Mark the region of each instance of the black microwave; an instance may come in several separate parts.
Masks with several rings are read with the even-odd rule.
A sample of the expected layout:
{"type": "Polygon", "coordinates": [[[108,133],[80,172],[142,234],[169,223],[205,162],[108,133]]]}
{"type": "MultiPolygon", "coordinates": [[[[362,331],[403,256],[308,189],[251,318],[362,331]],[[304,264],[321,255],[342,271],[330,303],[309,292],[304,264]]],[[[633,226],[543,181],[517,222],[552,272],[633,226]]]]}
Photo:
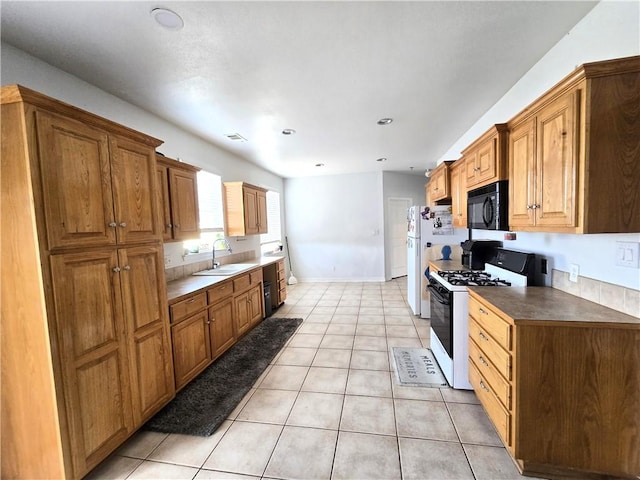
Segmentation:
{"type": "Polygon", "coordinates": [[[508,181],[503,180],[479,188],[468,192],[467,216],[468,228],[472,229],[493,230],[501,230],[508,231],[508,181]]]}

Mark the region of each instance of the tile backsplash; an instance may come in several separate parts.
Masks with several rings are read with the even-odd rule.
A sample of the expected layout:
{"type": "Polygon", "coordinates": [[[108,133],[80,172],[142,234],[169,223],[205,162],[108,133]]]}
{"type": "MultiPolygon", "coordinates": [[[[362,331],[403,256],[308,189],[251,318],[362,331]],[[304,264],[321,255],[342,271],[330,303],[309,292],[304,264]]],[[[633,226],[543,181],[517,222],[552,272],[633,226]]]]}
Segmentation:
{"type": "Polygon", "coordinates": [[[552,272],[552,287],[629,315],[640,318],[640,291],[625,287],[585,277],[578,277],[578,282],[571,282],[569,279],[569,273],[554,269],[552,272]]]}
{"type": "MultiPolygon", "coordinates": [[[[196,272],[212,268],[212,259],[202,261],[165,269],[165,276],[167,281],[177,280],[191,275],[196,272]]],[[[225,255],[215,259],[222,265],[225,264],[245,262],[254,259],[256,255],[254,251],[247,251],[238,253],[225,255]]]]}

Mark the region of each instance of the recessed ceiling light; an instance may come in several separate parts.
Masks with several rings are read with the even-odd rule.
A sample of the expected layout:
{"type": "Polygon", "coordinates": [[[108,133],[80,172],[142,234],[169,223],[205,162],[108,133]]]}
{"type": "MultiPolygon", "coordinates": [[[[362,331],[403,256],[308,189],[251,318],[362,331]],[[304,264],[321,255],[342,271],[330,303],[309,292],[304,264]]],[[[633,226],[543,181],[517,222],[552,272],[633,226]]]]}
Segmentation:
{"type": "Polygon", "coordinates": [[[387,160],[387,158],[383,157],[379,158],[375,161],[379,162],[383,162],[387,160]]]}
{"type": "Polygon", "coordinates": [[[284,129],[282,132],[283,135],[294,135],[296,132],[296,130],[292,129],[284,129]]]}
{"type": "Polygon", "coordinates": [[[377,121],[378,126],[379,125],[387,125],[393,122],[393,119],[391,118],[383,118],[377,121]]]}
{"type": "Polygon", "coordinates": [[[184,25],[183,19],[179,15],[172,11],[168,9],[162,8],[153,8],[150,13],[158,24],[165,28],[172,30],[177,30],[181,29],[184,25]]]}
{"type": "Polygon", "coordinates": [[[317,167],[322,167],[326,165],[323,163],[318,163],[314,165],[317,167]]]}

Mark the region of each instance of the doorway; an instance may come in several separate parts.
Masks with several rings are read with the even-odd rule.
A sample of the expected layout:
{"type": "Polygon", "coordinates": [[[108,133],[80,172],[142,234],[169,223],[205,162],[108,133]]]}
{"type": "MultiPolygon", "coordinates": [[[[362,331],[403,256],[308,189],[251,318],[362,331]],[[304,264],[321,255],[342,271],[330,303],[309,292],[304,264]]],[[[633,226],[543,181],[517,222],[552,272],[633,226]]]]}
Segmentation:
{"type": "Polygon", "coordinates": [[[389,243],[390,259],[389,266],[391,278],[395,278],[407,275],[407,211],[412,203],[412,198],[389,198],[388,200],[388,218],[390,234],[389,239],[389,243]]]}

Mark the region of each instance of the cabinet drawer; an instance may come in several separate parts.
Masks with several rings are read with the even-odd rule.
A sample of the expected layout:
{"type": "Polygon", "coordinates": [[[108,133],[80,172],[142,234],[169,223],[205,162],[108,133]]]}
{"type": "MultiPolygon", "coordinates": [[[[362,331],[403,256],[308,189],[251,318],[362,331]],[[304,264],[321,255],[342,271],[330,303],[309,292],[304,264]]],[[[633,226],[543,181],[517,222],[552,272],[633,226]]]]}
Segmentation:
{"type": "Polygon", "coordinates": [[[283,303],[285,300],[287,296],[286,289],[282,288],[278,290],[278,296],[279,304],[283,303]]]}
{"type": "Polygon", "coordinates": [[[234,279],[233,280],[233,291],[236,292],[240,292],[248,288],[251,284],[251,279],[250,274],[246,274],[234,279]]]}
{"type": "Polygon", "coordinates": [[[475,391],[477,396],[504,443],[506,447],[511,447],[511,414],[504,407],[498,399],[493,391],[490,387],[487,382],[476,368],[474,362],[469,362],[469,379],[475,391]]]}
{"type": "Polygon", "coordinates": [[[253,285],[260,283],[263,279],[263,273],[262,269],[258,269],[249,273],[250,279],[250,284],[253,285]]]}
{"type": "Polygon", "coordinates": [[[170,306],[170,311],[171,323],[175,323],[187,317],[192,314],[205,308],[207,304],[207,295],[203,292],[171,305],[170,306]]]}
{"type": "Polygon", "coordinates": [[[511,407],[511,385],[500,374],[473,340],[469,339],[469,358],[477,369],[488,382],[498,398],[508,411],[511,407]]]}
{"type": "Polygon", "coordinates": [[[473,317],[504,349],[511,350],[512,346],[511,337],[511,325],[497,315],[487,307],[471,296],[469,299],[469,315],[473,317]]]}
{"type": "Polygon", "coordinates": [[[469,318],[469,335],[476,343],[479,348],[484,354],[486,359],[491,362],[505,379],[511,380],[511,355],[506,351],[489,335],[487,330],[472,318],[469,318]]]}
{"type": "Polygon", "coordinates": [[[278,283],[278,289],[282,291],[282,290],[286,290],[286,281],[284,280],[279,280],[278,283]]]}
{"type": "Polygon", "coordinates": [[[233,286],[231,282],[225,282],[218,284],[207,290],[207,296],[209,305],[216,303],[216,302],[232,295],[233,291],[233,286]]]}

